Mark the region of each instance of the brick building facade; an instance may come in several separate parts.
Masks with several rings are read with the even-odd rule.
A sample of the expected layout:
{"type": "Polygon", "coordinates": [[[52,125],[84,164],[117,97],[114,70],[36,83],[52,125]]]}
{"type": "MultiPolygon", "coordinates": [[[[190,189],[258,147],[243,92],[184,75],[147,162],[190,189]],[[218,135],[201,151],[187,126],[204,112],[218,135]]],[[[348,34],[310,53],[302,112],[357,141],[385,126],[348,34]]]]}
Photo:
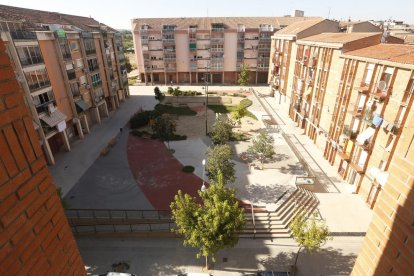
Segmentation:
{"type": "Polygon", "coordinates": [[[33,126],[33,120],[25,103],[23,93],[16,80],[14,71],[11,66],[9,57],[5,50],[5,43],[0,39],[0,275],[25,275],[29,274],[50,275],[86,275],[82,259],[73,236],[46,165],[45,159],[39,144],[38,137],[33,126]]]}

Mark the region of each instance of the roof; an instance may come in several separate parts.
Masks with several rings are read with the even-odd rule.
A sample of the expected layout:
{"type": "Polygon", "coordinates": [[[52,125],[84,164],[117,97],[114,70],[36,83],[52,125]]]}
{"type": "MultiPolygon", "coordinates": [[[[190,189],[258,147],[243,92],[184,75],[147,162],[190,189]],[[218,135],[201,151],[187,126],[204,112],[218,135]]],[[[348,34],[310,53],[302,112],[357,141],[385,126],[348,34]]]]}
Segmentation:
{"type": "Polygon", "coordinates": [[[141,25],[148,24],[151,29],[157,30],[161,29],[162,25],[175,25],[177,29],[187,29],[191,26],[196,26],[200,29],[210,29],[212,23],[223,23],[225,28],[236,28],[240,25],[244,25],[245,28],[258,28],[262,24],[267,24],[272,26],[277,29],[293,23],[293,22],[314,19],[313,17],[193,17],[187,18],[184,17],[180,18],[141,18],[133,19],[131,23],[136,24],[133,30],[139,30],[141,25]]]}
{"type": "Polygon", "coordinates": [[[367,33],[323,33],[312,36],[307,37],[299,40],[298,43],[301,41],[312,42],[326,43],[339,44],[346,44],[356,40],[358,40],[372,36],[376,36],[381,35],[381,33],[371,32],[367,33]]]}
{"type": "Polygon", "coordinates": [[[339,26],[342,28],[354,25],[364,23],[366,23],[373,24],[368,21],[341,21],[343,22],[339,22],[339,26]]]}
{"type": "Polygon", "coordinates": [[[295,35],[319,23],[323,21],[325,19],[321,18],[317,18],[319,19],[314,19],[303,21],[298,21],[290,24],[290,25],[283,29],[275,33],[275,35],[295,35]]]}
{"type": "Polygon", "coordinates": [[[23,22],[29,29],[36,30],[43,30],[39,24],[47,24],[68,25],[72,25],[84,31],[97,31],[102,27],[106,27],[113,31],[117,31],[101,23],[90,17],[86,17],[73,15],[65,14],[54,12],[37,10],[3,5],[0,5],[0,20],[6,21],[10,21],[23,22]]]}
{"type": "Polygon", "coordinates": [[[410,64],[414,64],[414,45],[400,44],[378,44],[373,46],[372,46],[352,51],[347,52],[347,56],[352,56],[359,57],[368,58],[387,61],[410,64]]]}

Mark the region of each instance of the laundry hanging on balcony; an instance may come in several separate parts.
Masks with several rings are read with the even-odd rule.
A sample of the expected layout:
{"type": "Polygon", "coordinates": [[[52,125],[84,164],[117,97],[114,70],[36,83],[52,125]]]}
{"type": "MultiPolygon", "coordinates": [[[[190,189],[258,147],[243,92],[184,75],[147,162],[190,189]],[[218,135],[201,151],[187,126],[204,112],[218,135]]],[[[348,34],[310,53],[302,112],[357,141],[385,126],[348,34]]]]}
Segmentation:
{"type": "Polygon", "coordinates": [[[373,125],[375,125],[375,127],[379,127],[383,121],[383,118],[382,117],[378,115],[374,115],[373,119],[372,120],[373,125]]]}
{"type": "Polygon", "coordinates": [[[362,132],[362,133],[357,136],[356,140],[359,145],[364,145],[366,141],[367,141],[374,135],[375,131],[375,129],[371,127],[369,127],[362,132]]]}

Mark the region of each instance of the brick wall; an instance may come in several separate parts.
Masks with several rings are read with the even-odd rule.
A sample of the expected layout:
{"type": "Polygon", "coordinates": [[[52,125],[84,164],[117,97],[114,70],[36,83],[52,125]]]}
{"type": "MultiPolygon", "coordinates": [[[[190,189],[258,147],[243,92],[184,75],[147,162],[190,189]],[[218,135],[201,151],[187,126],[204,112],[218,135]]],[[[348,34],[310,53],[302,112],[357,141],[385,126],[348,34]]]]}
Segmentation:
{"type": "Polygon", "coordinates": [[[23,100],[23,93],[17,82],[2,40],[0,40],[0,275],[25,275],[29,274],[50,275],[86,275],[83,262],[65,216],[41,150],[37,134],[34,129],[31,117],[23,100]]]}
{"type": "Polygon", "coordinates": [[[353,270],[352,275],[414,275],[414,191],[414,110],[412,107],[409,113],[389,168],[390,175],[375,205],[373,219],[369,227],[360,252],[353,270]]]}

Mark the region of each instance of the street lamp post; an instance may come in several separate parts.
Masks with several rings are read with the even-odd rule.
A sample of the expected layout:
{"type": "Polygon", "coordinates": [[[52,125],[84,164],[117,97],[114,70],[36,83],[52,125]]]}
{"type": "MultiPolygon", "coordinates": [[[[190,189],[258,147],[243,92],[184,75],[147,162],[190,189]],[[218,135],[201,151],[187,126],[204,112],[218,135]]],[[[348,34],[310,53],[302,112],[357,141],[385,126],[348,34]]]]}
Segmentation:
{"type": "Polygon", "coordinates": [[[203,193],[206,189],[205,182],[205,165],[206,161],[204,158],[202,161],[203,169],[202,178],[203,180],[201,190],[203,193]]]}
{"type": "Polygon", "coordinates": [[[205,109],[205,128],[206,136],[208,136],[208,114],[207,116],[208,108],[208,79],[209,75],[207,70],[208,68],[206,65],[205,70],[205,88],[206,86],[205,92],[206,96],[205,109]]]}

